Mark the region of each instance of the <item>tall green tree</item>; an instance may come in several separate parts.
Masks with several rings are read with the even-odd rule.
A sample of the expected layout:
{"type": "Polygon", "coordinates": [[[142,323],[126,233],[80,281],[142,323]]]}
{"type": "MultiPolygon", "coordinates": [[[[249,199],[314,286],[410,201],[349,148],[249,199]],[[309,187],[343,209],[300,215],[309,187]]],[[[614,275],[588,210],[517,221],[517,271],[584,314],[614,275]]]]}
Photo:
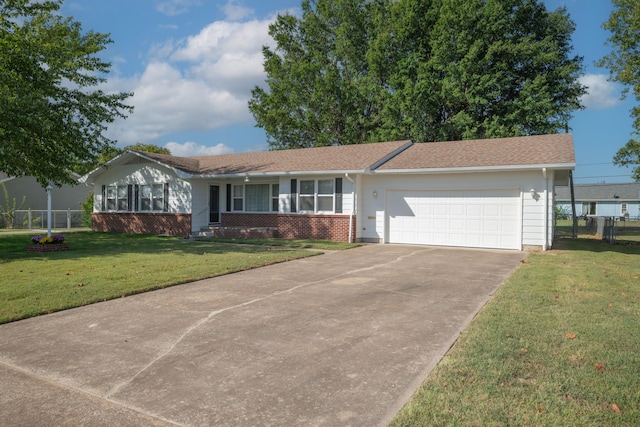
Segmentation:
{"type": "Polygon", "coordinates": [[[636,165],[633,172],[633,177],[636,181],[640,181],[640,135],[640,3],[636,0],[612,0],[614,7],[608,21],[604,23],[603,27],[611,32],[608,42],[612,47],[612,51],[600,61],[599,65],[608,68],[612,80],[619,82],[626,86],[623,96],[627,94],[630,87],[639,104],[632,108],[631,115],[634,120],[633,124],[635,137],[629,140],[626,145],[619,150],[614,157],[614,163],[621,166],[636,165]]]}
{"type": "Polygon", "coordinates": [[[378,17],[388,0],[348,0],[316,1],[304,0],[302,4],[302,17],[298,18],[291,15],[280,15],[270,29],[270,34],[278,44],[275,49],[263,47],[268,89],[257,87],[253,89],[249,107],[260,127],[265,128],[272,148],[293,148],[361,143],[369,141],[371,131],[379,126],[379,114],[387,94],[384,67],[372,67],[372,63],[379,62],[384,58],[375,58],[371,51],[373,35],[383,21],[378,17]]]}
{"type": "Polygon", "coordinates": [[[0,170],[12,176],[33,175],[42,185],[51,184],[73,183],[70,173],[77,164],[93,162],[105,148],[116,143],[103,135],[109,123],[133,110],[123,103],[131,93],[106,93],[97,87],[105,82],[111,65],[96,56],[112,41],[108,35],[91,31],[83,32],[79,22],[57,15],[62,0],[36,2],[29,0],[0,0],[0,170]]]}
{"type": "Polygon", "coordinates": [[[281,16],[270,30],[277,44],[275,49],[264,48],[268,89],[255,87],[250,107],[258,125],[266,130],[272,148],[293,148],[301,146],[348,144],[396,139],[435,141],[551,133],[566,128],[572,112],[580,108],[579,98],[586,90],[578,81],[582,68],[582,58],[571,54],[574,25],[564,8],[549,13],[540,0],[340,0],[303,1],[303,17],[281,16]],[[345,44],[353,50],[341,49],[345,44]]]}

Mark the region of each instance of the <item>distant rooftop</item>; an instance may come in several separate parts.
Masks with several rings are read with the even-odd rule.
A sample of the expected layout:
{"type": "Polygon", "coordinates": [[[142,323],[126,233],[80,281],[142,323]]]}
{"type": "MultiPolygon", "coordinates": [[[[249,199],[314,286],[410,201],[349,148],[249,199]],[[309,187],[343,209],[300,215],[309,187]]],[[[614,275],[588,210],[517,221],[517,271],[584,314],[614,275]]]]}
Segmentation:
{"type": "MultiPolygon", "coordinates": [[[[575,200],[582,201],[597,201],[618,199],[622,201],[640,201],[640,182],[633,183],[591,184],[575,184],[574,187],[575,200]]],[[[556,198],[560,201],[566,201],[571,200],[570,187],[555,187],[556,198]]]]}

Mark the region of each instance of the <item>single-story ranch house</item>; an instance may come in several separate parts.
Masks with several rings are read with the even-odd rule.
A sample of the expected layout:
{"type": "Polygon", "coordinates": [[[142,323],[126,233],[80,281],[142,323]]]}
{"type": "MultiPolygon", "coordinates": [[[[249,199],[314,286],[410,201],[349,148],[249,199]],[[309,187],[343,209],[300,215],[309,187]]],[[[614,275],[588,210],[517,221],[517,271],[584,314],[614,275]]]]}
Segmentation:
{"type": "MultiPolygon", "coordinates": [[[[621,219],[640,219],[640,182],[632,183],[590,184],[574,184],[574,197],[576,209],[576,216],[598,216],[615,217],[621,219]]],[[[564,213],[570,216],[572,212],[570,187],[561,186],[556,188],[556,201],[558,209],[564,213]]]]}
{"type": "Polygon", "coordinates": [[[554,185],[567,185],[569,172],[575,168],[573,142],[570,133],[508,138],[428,143],[405,141],[194,157],[183,157],[128,151],[84,176],[80,180],[95,188],[93,228],[98,231],[109,231],[186,236],[210,229],[216,236],[270,236],[284,238],[304,238],[367,242],[399,243],[521,250],[534,247],[545,249],[551,246],[554,235],[554,185]]]}

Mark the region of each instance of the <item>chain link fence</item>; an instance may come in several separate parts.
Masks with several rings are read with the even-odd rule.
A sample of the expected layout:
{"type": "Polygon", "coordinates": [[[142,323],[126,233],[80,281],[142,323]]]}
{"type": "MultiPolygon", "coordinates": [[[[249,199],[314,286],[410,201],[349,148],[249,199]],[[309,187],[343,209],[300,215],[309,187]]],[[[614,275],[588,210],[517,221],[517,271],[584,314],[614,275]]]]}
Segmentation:
{"type": "MultiPolygon", "coordinates": [[[[4,215],[0,217],[0,228],[27,229],[37,229],[48,228],[48,210],[30,210],[17,210],[13,211],[11,216],[4,215]],[[7,223],[9,221],[12,223],[7,223]]],[[[83,216],[83,210],[51,210],[51,228],[60,229],[68,229],[80,227],[84,227],[83,216]]]]}

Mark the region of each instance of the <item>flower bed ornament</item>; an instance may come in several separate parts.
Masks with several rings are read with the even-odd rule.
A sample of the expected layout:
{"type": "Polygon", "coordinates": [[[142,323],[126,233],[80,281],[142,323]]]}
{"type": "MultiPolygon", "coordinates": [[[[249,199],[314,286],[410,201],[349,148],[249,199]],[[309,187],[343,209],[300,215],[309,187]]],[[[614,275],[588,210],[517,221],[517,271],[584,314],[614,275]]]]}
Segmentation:
{"type": "Polygon", "coordinates": [[[64,242],[64,236],[60,234],[55,234],[50,237],[43,235],[36,235],[31,238],[31,244],[27,245],[27,251],[32,252],[53,252],[64,251],[69,249],[69,245],[64,242]]]}

